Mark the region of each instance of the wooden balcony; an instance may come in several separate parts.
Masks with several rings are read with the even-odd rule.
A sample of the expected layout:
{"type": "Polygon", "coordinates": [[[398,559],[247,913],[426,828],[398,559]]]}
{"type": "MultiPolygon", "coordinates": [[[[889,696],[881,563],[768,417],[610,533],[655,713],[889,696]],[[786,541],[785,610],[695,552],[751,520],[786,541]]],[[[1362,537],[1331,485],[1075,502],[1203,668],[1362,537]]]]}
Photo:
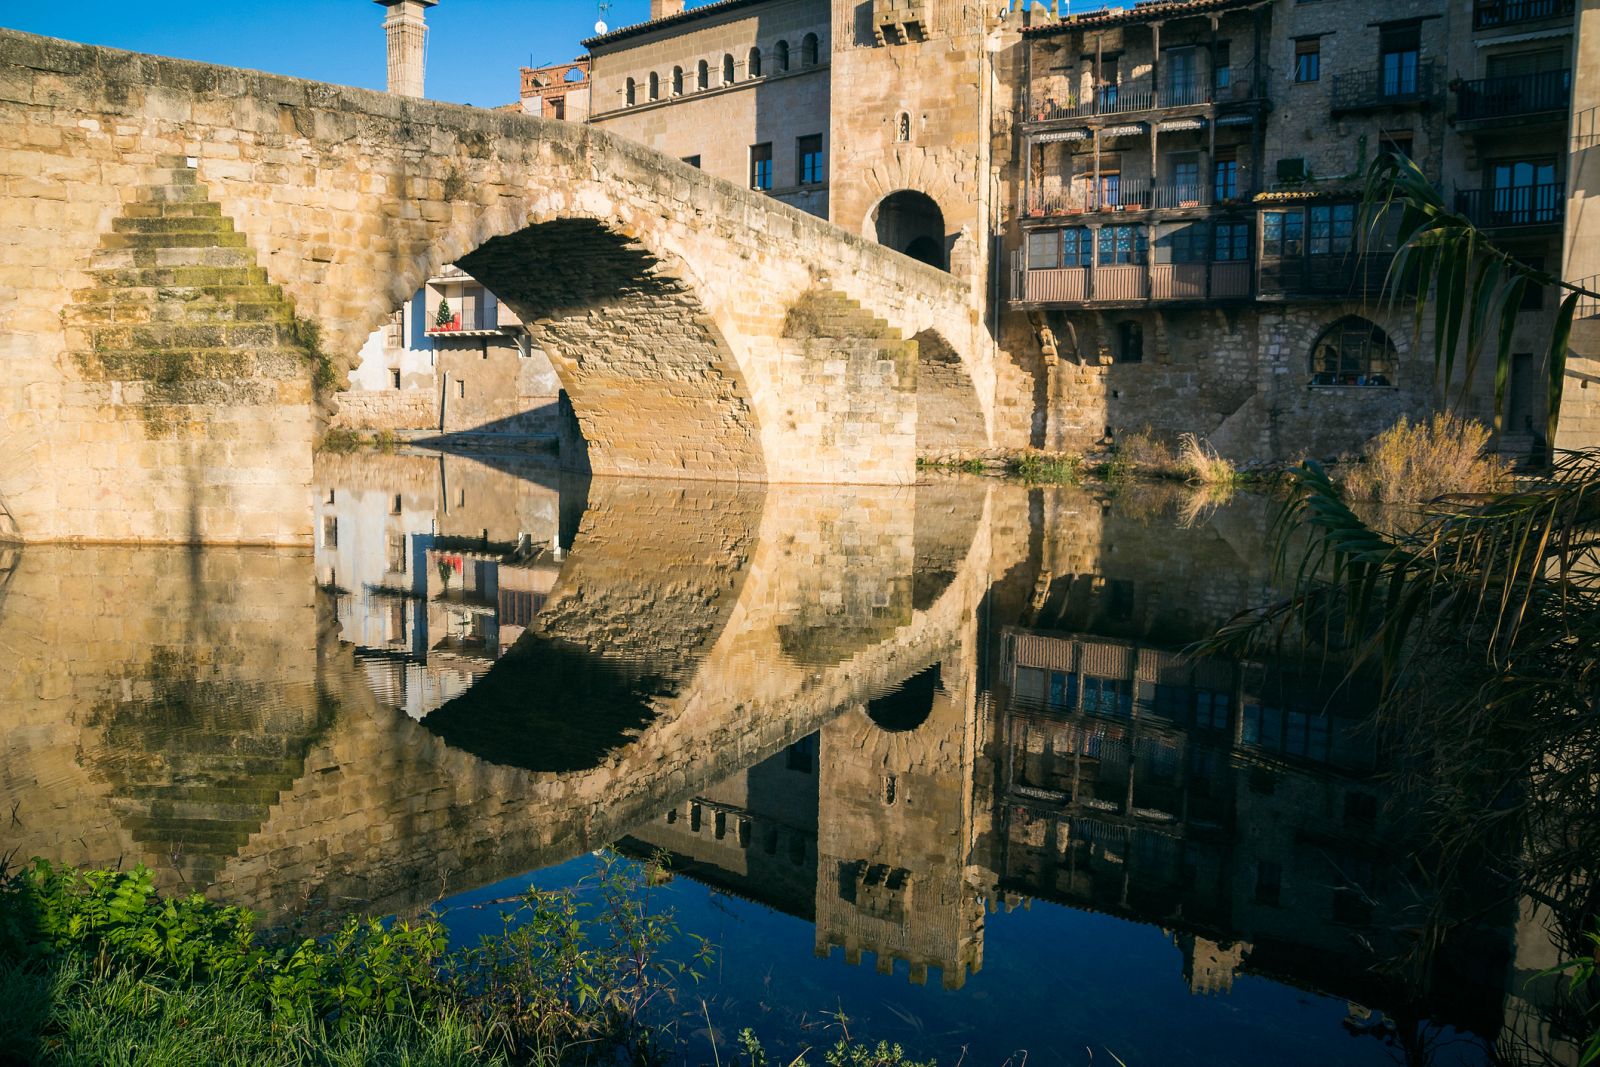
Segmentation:
{"type": "Polygon", "coordinates": [[[1147,302],[1202,301],[1224,299],[1249,299],[1251,292],[1252,270],[1249,262],[1222,262],[1137,265],[1086,266],[1017,270],[1012,271],[1012,300],[1028,304],[1137,304],[1147,302]]]}

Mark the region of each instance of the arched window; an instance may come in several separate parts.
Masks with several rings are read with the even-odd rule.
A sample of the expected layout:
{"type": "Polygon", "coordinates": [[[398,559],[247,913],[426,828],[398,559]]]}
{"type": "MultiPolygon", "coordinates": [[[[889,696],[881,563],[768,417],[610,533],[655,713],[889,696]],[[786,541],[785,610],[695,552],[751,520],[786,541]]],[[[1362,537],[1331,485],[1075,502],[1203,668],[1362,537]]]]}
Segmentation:
{"type": "Polygon", "coordinates": [[[897,116],[896,124],[895,141],[902,143],[909,142],[910,138],[910,131],[911,127],[909,114],[906,112],[902,112],[897,116]]]}
{"type": "Polygon", "coordinates": [[[819,60],[819,41],[817,35],[813,33],[807,33],[803,39],[801,47],[801,66],[806,67],[815,66],[819,60]]]}
{"type": "Polygon", "coordinates": [[[658,73],[651,72],[648,79],[648,99],[654,101],[660,99],[660,81],[658,73]]]}
{"type": "Polygon", "coordinates": [[[696,88],[702,90],[709,88],[709,65],[707,61],[703,59],[698,62],[696,78],[696,88]]]}
{"type": "Polygon", "coordinates": [[[684,91],[684,73],[681,66],[674,66],[672,74],[671,90],[673,96],[681,96],[684,91]]]}
{"type": "Polygon", "coordinates": [[[637,101],[637,86],[634,78],[630,77],[626,79],[625,90],[625,102],[627,106],[633,106],[637,101]]]}
{"type": "Polygon", "coordinates": [[[1311,382],[1315,385],[1346,386],[1393,386],[1395,377],[1396,351],[1384,331],[1372,322],[1358,316],[1347,316],[1336,321],[1319,335],[1312,347],[1310,358],[1311,382]]]}
{"type": "Polygon", "coordinates": [[[762,59],[759,47],[753,47],[749,50],[747,69],[747,77],[752,78],[760,77],[762,70],[762,59]]]}
{"type": "Polygon", "coordinates": [[[731,84],[734,80],[735,73],[734,60],[731,54],[725,54],[722,61],[722,84],[731,84]]]}
{"type": "Polygon", "coordinates": [[[790,67],[790,55],[789,46],[786,40],[779,40],[776,45],[774,51],[775,65],[778,72],[787,72],[790,67]]]}

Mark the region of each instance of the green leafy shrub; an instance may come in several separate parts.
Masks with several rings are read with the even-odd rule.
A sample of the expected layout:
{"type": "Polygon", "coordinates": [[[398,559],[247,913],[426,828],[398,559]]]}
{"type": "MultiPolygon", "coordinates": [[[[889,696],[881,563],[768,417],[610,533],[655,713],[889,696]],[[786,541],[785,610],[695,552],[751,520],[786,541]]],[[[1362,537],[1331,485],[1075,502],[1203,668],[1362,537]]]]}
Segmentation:
{"type": "Polygon", "coordinates": [[[1010,463],[1010,472],[1026,482],[1042,484],[1079,484],[1083,475],[1083,458],[1075,454],[1050,454],[1028,449],[1014,457],[1010,463]]]}

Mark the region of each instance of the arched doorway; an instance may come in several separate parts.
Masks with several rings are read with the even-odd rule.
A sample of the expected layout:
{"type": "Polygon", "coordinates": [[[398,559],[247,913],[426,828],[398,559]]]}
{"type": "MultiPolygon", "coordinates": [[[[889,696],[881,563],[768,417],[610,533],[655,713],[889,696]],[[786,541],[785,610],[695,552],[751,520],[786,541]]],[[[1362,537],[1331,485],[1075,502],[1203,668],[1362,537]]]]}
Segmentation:
{"type": "Polygon", "coordinates": [[[886,196],[874,210],[871,218],[877,242],[942,270],[948,270],[945,224],[942,213],[933,199],[922,193],[911,190],[901,190],[886,196]]]}

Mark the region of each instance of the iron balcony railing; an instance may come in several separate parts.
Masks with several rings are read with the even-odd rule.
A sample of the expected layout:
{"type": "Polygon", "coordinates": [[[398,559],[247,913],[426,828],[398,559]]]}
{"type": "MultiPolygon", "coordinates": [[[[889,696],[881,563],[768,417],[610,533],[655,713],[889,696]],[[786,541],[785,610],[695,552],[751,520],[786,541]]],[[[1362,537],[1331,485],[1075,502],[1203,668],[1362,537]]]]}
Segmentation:
{"type": "Polygon", "coordinates": [[[1457,118],[1463,120],[1499,119],[1565,110],[1570,97],[1571,70],[1559,70],[1532,74],[1495,77],[1462,82],[1458,90],[1457,118]]]}
{"type": "Polygon", "coordinates": [[[1561,182],[1534,185],[1458,190],[1455,195],[1455,209],[1475,224],[1484,227],[1514,227],[1558,224],[1564,216],[1565,190],[1561,182]]]}
{"type": "Polygon", "coordinates": [[[1183,78],[1168,76],[1161,81],[1157,107],[1183,107],[1211,103],[1213,94],[1213,81],[1207,77],[1192,76],[1183,78]]]}
{"type": "Polygon", "coordinates": [[[1146,210],[1152,206],[1152,190],[1149,180],[1119,179],[1110,181],[1103,179],[1099,190],[1091,188],[1087,183],[1075,183],[1066,188],[1047,191],[1034,189],[1024,205],[1024,213],[1031,217],[1077,215],[1092,212],[1146,210]]]}
{"type": "Polygon", "coordinates": [[[1386,63],[1378,68],[1335,75],[1332,88],[1332,109],[1337,112],[1367,110],[1424,103],[1437,96],[1437,66],[1432,60],[1413,60],[1408,62],[1402,60],[1386,63]]]}
{"type": "Polygon", "coordinates": [[[1030,93],[1023,121],[1041,122],[1208,104],[1246,102],[1263,95],[1253,64],[1225,68],[1220,85],[1218,73],[1178,78],[1163,76],[1157,86],[1144,78],[1113,86],[1105,86],[1088,94],[1042,95],[1030,93]]]}
{"type": "Polygon", "coordinates": [[[1474,29],[1487,29],[1560,16],[1571,16],[1575,9],[1574,0],[1478,0],[1474,10],[1474,29]]]}
{"type": "Polygon", "coordinates": [[[1157,207],[1175,209],[1199,207],[1205,205],[1208,191],[1208,185],[1197,180],[1174,181],[1162,183],[1157,188],[1154,203],[1157,207]]]}
{"type": "Polygon", "coordinates": [[[1122,178],[1114,182],[1103,182],[1098,194],[1085,181],[1052,190],[1033,189],[1022,205],[1022,214],[1032,218],[1080,215],[1099,212],[1162,210],[1182,210],[1209,207],[1216,203],[1248,200],[1256,190],[1241,183],[1226,196],[1213,182],[1190,180],[1153,183],[1145,179],[1122,178]]]}
{"type": "Polygon", "coordinates": [[[1363,253],[1351,251],[1344,253],[1294,256],[1278,258],[1264,257],[1260,263],[1258,283],[1262,295],[1315,295],[1330,296],[1371,295],[1382,291],[1394,254],[1388,251],[1363,253]]]}

